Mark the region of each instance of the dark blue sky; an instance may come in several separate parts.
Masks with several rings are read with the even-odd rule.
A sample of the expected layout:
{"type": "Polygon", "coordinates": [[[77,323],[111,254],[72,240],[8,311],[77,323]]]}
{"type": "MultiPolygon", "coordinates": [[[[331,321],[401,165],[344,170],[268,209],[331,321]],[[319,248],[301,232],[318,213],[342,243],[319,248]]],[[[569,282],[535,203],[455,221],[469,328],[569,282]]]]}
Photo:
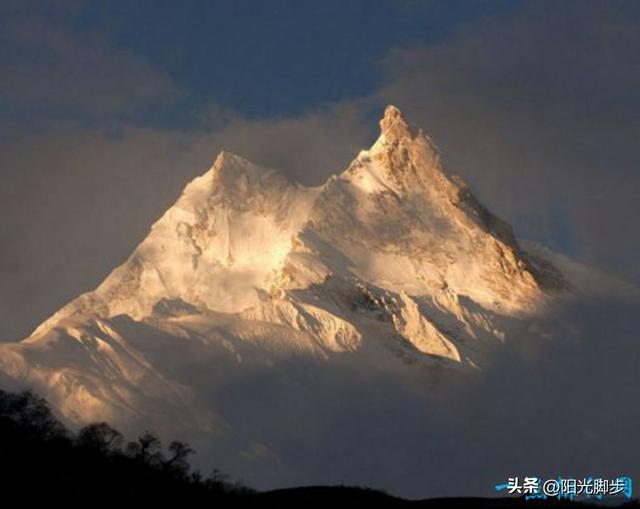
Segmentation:
{"type": "MultiPolygon", "coordinates": [[[[214,1],[196,0],[185,2],[143,0],[134,2],[111,2],[98,0],[77,5],[69,3],[69,10],[61,10],[57,3],[39,2],[14,5],[26,16],[33,10],[80,42],[104,38],[113,50],[130,52],[167,76],[179,91],[179,97],[166,102],[157,101],[127,119],[150,125],[191,128],[197,124],[198,110],[213,104],[251,118],[294,115],[335,102],[368,95],[378,87],[382,78],[378,60],[391,48],[436,44],[445,40],[465,23],[504,15],[516,9],[523,3],[517,0],[478,0],[386,1],[374,2],[361,0],[320,2],[275,0],[266,2],[248,1],[214,1]]],[[[5,57],[16,61],[48,59],[50,50],[44,45],[35,48],[20,41],[10,40],[5,43],[5,57]]],[[[39,109],[13,113],[24,123],[34,123],[34,115],[60,117],[60,109],[48,105],[39,109]]],[[[74,110],[65,104],[64,115],[74,116],[74,110]]],[[[117,75],[100,76],[107,82],[116,81],[117,75]]],[[[96,72],[88,66],[85,72],[96,72]]],[[[83,118],[84,110],[76,118],[83,118]]]]}
{"type": "Polygon", "coordinates": [[[518,1],[460,1],[442,0],[427,2],[405,1],[375,2],[361,0],[351,1],[296,2],[291,0],[218,2],[201,0],[181,3],[179,9],[173,1],[144,0],[136,2],[91,2],[76,19],[75,28],[80,31],[96,27],[111,34],[115,41],[143,56],[159,68],[165,69],[186,95],[185,100],[192,107],[212,100],[249,116],[266,116],[298,114],[310,108],[371,93],[379,85],[380,75],[375,63],[389,47],[422,44],[433,44],[445,38],[461,24],[481,17],[492,16],[517,7],[518,1]]]}

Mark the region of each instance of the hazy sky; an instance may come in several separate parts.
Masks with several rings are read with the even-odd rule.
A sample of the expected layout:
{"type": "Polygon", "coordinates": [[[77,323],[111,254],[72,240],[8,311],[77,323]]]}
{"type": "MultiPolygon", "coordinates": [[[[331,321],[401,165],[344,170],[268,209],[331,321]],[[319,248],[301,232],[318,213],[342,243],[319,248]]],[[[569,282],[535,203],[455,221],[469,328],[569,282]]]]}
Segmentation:
{"type": "Polygon", "coordinates": [[[396,103],[414,125],[422,127],[441,149],[447,170],[464,176],[487,205],[514,225],[519,236],[537,241],[631,281],[640,282],[640,238],[638,232],[640,177],[637,143],[640,133],[640,3],[633,1],[466,1],[180,2],[157,1],[121,2],[37,2],[4,0],[0,10],[0,340],[18,340],[68,300],[92,288],[137,245],[154,220],[176,199],[186,182],[206,170],[221,147],[280,170],[302,182],[315,184],[346,167],[353,156],[375,138],[378,118],[386,102],[396,103]]]}

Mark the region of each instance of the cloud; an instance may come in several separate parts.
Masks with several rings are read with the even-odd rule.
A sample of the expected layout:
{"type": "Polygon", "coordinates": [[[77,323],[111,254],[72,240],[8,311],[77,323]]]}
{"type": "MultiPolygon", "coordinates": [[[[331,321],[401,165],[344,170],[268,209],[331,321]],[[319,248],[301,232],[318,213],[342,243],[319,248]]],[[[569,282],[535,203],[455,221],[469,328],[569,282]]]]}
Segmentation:
{"type": "Polygon", "coordinates": [[[199,138],[197,145],[216,146],[236,153],[261,164],[278,169],[293,179],[308,185],[320,185],[330,174],[342,172],[359,151],[371,143],[378,126],[366,124],[363,117],[363,111],[368,102],[348,101],[294,118],[265,119],[251,120],[239,118],[207,137],[199,138]]]}
{"type": "Polygon", "coordinates": [[[176,102],[181,95],[169,75],[125,48],[119,46],[105,34],[92,27],[80,28],[74,21],[82,3],[60,3],[8,2],[2,6],[2,23],[0,59],[0,110],[5,112],[4,129],[12,128],[16,125],[29,125],[41,128],[58,127],[60,122],[76,121],[97,122],[102,126],[108,126],[115,121],[131,120],[147,107],[176,102]]]}

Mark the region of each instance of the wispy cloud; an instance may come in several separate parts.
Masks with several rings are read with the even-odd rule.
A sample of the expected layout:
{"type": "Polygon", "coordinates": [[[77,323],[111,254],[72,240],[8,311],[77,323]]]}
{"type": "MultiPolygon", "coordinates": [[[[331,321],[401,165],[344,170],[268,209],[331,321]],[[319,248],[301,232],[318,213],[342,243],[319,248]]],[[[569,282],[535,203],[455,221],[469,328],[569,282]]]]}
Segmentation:
{"type": "Polygon", "coordinates": [[[167,102],[175,102],[181,94],[168,74],[126,48],[120,47],[106,34],[95,28],[80,28],[74,22],[82,3],[56,3],[10,2],[2,4],[1,11],[2,22],[0,60],[0,106],[6,117],[0,128],[5,129],[23,126],[53,129],[63,122],[92,122],[108,127],[115,121],[131,121],[152,105],[156,108],[167,102]]]}

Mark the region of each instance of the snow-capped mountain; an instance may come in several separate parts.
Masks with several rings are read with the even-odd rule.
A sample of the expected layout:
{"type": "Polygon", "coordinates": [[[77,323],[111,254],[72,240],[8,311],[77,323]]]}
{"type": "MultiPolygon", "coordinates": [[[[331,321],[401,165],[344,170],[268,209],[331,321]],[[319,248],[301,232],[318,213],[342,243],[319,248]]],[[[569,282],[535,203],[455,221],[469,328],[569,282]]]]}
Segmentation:
{"type": "Polygon", "coordinates": [[[394,386],[393,400],[405,401],[409,394],[435,393],[455,375],[482,371],[495,351],[523,336],[546,339],[550,333],[536,325],[552,301],[572,291],[571,276],[549,260],[556,255],[534,247],[526,250],[519,245],[510,226],[483,207],[462,180],[444,173],[437,149],[426,135],[411,130],[396,107],[388,106],[380,123],[381,134],[370,149],[360,152],[347,169],[316,188],[290,182],[285,176],[229,153],[220,153],[211,169],[188,184],[175,204],[157,221],[129,258],[96,288],[67,304],[21,342],[0,344],[0,378],[5,385],[30,386],[46,396],[69,423],[80,424],[103,419],[130,433],[150,426],[166,435],[185,437],[199,447],[203,464],[207,454],[215,454],[215,462],[259,486],[312,479],[313,467],[301,474],[296,454],[309,455],[317,436],[342,422],[363,401],[387,401],[394,386]]]}

